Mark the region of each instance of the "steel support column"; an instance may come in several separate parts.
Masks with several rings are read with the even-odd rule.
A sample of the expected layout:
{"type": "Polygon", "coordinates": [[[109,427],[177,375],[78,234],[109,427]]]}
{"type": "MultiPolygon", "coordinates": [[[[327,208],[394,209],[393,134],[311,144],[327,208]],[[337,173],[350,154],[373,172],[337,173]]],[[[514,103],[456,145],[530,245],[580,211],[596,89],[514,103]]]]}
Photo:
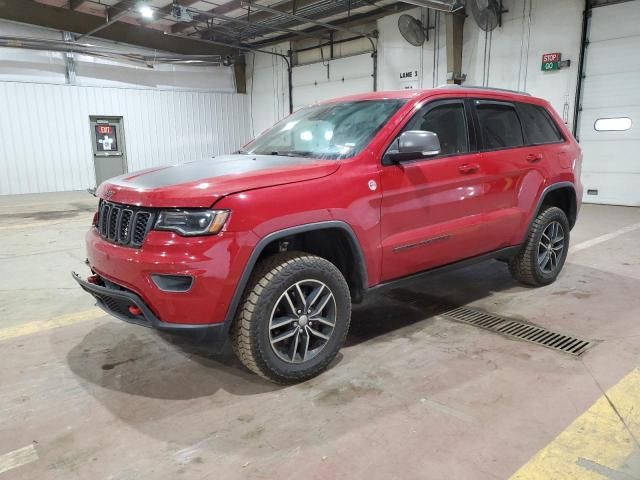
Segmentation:
{"type": "Polygon", "coordinates": [[[446,38],[447,72],[447,83],[452,84],[460,84],[464,79],[462,72],[462,59],[463,37],[463,32],[465,16],[454,14],[445,14],[446,38]]]}

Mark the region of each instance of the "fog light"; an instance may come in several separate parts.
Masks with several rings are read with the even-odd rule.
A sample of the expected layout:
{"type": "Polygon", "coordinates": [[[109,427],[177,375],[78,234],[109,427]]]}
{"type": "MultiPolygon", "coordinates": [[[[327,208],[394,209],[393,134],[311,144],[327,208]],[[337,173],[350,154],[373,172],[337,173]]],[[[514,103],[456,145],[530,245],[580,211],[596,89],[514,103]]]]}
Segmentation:
{"type": "Polygon", "coordinates": [[[129,313],[134,316],[138,316],[142,314],[142,313],[139,307],[131,305],[128,308],[129,313]]]}
{"type": "Polygon", "coordinates": [[[193,282],[193,277],[186,275],[175,275],[153,274],[152,273],[151,278],[154,283],[160,290],[170,292],[185,292],[191,289],[193,282]]]}

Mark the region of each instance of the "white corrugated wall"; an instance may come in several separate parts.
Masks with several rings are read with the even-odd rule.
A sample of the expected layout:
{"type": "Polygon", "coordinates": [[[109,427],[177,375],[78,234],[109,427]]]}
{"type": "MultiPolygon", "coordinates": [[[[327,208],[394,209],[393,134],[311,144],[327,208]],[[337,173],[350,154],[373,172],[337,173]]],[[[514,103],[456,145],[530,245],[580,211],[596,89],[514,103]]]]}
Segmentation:
{"type": "Polygon", "coordinates": [[[132,171],[152,166],[190,161],[235,150],[249,138],[246,95],[223,93],[81,86],[12,82],[0,82],[0,194],[12,194],[76,190],[95,186],[95,180],[89,122],[89,115],[120,116],[124,117],[128,170],[132,171]]]}

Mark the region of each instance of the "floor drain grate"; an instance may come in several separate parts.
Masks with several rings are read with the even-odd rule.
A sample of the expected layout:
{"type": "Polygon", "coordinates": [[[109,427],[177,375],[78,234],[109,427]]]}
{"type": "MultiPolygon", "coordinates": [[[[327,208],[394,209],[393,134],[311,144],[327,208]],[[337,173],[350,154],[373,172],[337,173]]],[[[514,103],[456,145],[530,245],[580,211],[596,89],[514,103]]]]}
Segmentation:
{"type": "Polygon", "coordinates": [[[465,307],[460,307],[441,313],[446,317],[492,331],[540,345],[572,355],[579,356],[592,346],[593,342],[549,330],[545,328],[515,320],[503,318],[492,314],[465,307]]]}

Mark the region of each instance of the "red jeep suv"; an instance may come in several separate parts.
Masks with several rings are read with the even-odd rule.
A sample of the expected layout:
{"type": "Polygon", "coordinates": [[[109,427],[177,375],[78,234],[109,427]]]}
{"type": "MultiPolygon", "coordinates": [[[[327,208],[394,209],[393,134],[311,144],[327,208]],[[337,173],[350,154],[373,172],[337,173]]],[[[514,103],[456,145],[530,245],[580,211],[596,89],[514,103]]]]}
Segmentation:
{"type": "Polygon", "coordinates": [[[325,370],[344,342],[349,327],[352,304],[371,292],[447,268],[492,258],[506,260],[515,279],[536,287],[553,282],[563,267],[581,199],[580,170],[582,154],[575,140],[548,102],[517,92],[451,86],[446,88],[371,93],[328,101],[295,112],[234,154],[178,165],[158,167],[113,178],[98,187],[99,209],[87,237],[88,264],[93,274],[85,280],[74,274],[81,287],[95,297],[99,306],[122,320],[166,331],[204,334],[217,350],[229,336],[236,354],[249,369],[270,380],[285,384],[305,380],[325,370]]]}

